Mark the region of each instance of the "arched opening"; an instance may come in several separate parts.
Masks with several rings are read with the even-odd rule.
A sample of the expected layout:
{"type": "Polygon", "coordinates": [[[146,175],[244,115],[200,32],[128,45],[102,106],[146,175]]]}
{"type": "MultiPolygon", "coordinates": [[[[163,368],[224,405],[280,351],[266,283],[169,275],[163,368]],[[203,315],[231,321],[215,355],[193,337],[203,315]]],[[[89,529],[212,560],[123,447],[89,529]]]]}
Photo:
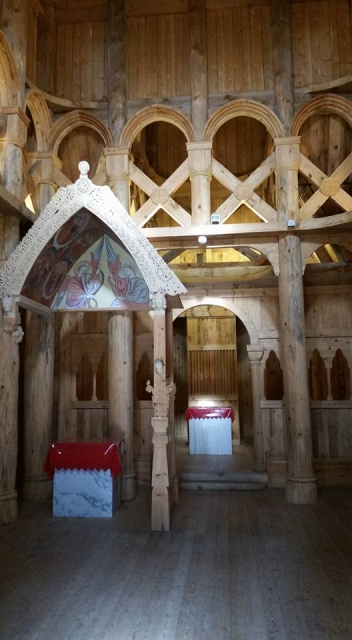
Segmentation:
{"type": "MultiPolygon", "coordinates": [[[[176,386],[175,411],[176,465],[181,487],[196,486],[205,488],[212,482],[229,483],[231,474],[251,473],[253,467],[253,432],[252,411],[253,407],[251,371],[247,348],[251,341],[250,335],[244,323],[232,310],[204,301],[203,304],[190,307],[174,320],[174,378],[176,386]],[[233,409],[234,419],[231,425],[231,444],[226,454],[222,453],[220,439],[228,437],[220,422],[210,419],[206,424],[208,441],[193,446],[191,421],[187,421],[184,417],[197,408],[209,408],[209,416],[219,407],[233,409]]],[[[195,439],[199,438],[196,432],[195,439]]]]}

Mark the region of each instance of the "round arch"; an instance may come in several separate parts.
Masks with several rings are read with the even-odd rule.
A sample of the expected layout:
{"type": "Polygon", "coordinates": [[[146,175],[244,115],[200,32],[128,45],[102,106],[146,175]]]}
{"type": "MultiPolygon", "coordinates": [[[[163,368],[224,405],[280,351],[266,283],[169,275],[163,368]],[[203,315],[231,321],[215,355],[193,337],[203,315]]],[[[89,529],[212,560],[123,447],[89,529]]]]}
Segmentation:
{"type": "Polygon", "coordinates": [[[46,101],[42,93],[37,90],[30,90],[26,97],[26,104],[31,114],[33,120],[37,142],[37,151],[47,151],[49,146],[49,140],[51,132],[51,126],[52,126],[50,114],[46,101]]]}
{"type": "Polygon", "coordinates": [[[191,122],[180,112],[170,107],[163,105],[154,105],[156,106],[146,107],[137,112],[126,124],[121,134],[120,143],[120,147],[127,147],[131,149],[134,139],[141,130],[148,125],[156,121],[164,121],[174,125],[184,133],[187,142],[196,142],[196,136],[194,128],[191,122]]]}
{"type": "Polygon", "coordinates": [[[276,114],[264,105],[252,100],[239,99],[230,102],[217,110],[208,121],[205,127],[202,140],[207,141],[212,141],[219,128],[229,120],[239,116],[244,116],[256,119],[264,125],[274,140],[285,135],[283,126],[276,114]]]}
{"type": "Polygon", "coordinates": [[[14,58],[10,47],[4,33],[0,30],[0,102],[2,107],[17,106],[18,102],[20,87],[18,73],[14,58]]]}
{"type": "Polygon", "coordinates": [[[70,132],[79,127],[86,127],[95,130],[102,138],[106,147],[110,147],[113,146],[113,140],[110,132],[103,122],[94,116],[81,110],[77,110],[62,117],[52,128],[49,140],[49,148],[51,149],[57,154],[62,141],[70,132]]]}
{"type": "MultiPolygon", "coordinates": [[[[318,250],[319,248],[325,246],[321,241],[316,241],[304,242],[304,240],[301,244],[302,266],[302,272],[304,272],[308,263],[308,260],[312,254],[318,250]]],[[[352,253],[352,241],[348,239],[348,235],[347,237],[339,237],[337,242],[336,239],[331,239],[333,244],[337,244],[346,248],[352,253]]]]}
{"type": "Polygon", "coordinates": [[[328,95],[317,96],[302,106],[295,115],[291,127],[292,135],[297,136],[299,133],[304,122],[311,117],[316,115],[331,114],[336,114],[342,117],[349,125],[352,129],[352,106],[350,101],[343,97],[333,94],[326,94],[328,95]]]}
{"type": "Polygon", "coordinates": [[[259,335],[256,327],[249,315],[240,305],[235,299],[220,298],[214,297],[202,297],[200,298],[188,298],[182,300],[183,305],[183,309],[178,309],[173,311],[173,320],[174,320],[187,310],[196,306],[209,305],[223,308],[230,311],[241,320],[248,332],[250,339],[250,345],[259,345],[259,335]]]}

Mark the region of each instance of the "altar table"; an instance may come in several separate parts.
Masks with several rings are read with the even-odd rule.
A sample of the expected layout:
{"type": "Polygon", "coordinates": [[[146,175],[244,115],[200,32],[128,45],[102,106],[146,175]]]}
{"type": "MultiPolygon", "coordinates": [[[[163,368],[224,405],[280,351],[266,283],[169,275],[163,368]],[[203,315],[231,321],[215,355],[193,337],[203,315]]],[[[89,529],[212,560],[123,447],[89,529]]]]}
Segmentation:
{"type": "Polygon", "coordinates": [[[53,515],[71,517],[112,517],[119,505],[121,489],[121,460],[124,445],[123,441],[117,442],[110,440],[68,440],[66,441],[53,443],[48,452],[44,467],[47,474],[54,477],[53,504],[53,515]]]}
{"type": "Polygon", "coordinates": [[[232,429],[231,425],[234,419],[234,413],[232,407],[205,407],[191,406],[187,408],[185,418],[189,424],[189,454],[232,455],[232,429]]]}

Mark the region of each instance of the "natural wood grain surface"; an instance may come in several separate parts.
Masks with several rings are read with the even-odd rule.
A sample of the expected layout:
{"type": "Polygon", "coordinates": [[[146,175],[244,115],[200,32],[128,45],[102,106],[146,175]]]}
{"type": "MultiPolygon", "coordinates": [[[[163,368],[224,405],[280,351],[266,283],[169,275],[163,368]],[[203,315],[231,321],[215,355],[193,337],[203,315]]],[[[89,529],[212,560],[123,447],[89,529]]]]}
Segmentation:
{"type": "Polygon", "coordinates": [[[150,504],[149,491],[141,491],[136,501],[124,505],[112,519],[78,519],[52,518],[50,508],[23,503],[18,522],[0,530],[0,597],[1,638],[15,638],[19,640],[89,640],[255,640],[350,640],[352,628],[351,590],[352,584],[352,545],[349,533],[352,513],[352,491],[322,491],[317,505],[301,507],[286,504],[282,490],[256,492],[232,492],[182,491],[178,508],[173,511],[172,529],[169,533],[150,532],[149,522],[150,504]]]}

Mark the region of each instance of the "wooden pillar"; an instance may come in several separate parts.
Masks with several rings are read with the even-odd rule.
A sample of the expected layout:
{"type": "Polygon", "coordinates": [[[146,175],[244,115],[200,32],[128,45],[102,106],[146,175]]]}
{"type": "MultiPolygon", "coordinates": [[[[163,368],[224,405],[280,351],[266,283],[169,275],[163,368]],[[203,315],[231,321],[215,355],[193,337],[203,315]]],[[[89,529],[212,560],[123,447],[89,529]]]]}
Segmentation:
{"type": "Polygon", "coordinates": [[[54,316],[41,316],[27,311],[25,356],[24,427],[24,474],[22,494],[25,499],[34,500],[39,500],[50,496],[52,485],[44,473],[43,467],[46,454],[53,438],[53,399],[54,377],[54,345],[55,339],[54,316]]]}
{"type": "Polygon", "coordinates": [[[124,438],[126,451],[123,460],[122,491],[122,501],[130,500],[136,498],[136,478],[134,470],[133,425],[133,331],[132,311],[115,312],[110,315],[108,329],[109,359],[108,374],[109,398],[108,421],[108,437],[116,439],[124,438]]]}
{"type": "Polygon", "coordinates": [[[171,390],[170,395],[169,414],[168,412],[169,420],[168,433],[169,437],[168,450],[168,468],[170,485],[172,493],[171,497],[173,504],[178,504],[178,482],[176,466],[176,451],[175,432],[174,409],[174,405],[176,389],[174,383],[174,373],[173,338],[173,322],[172,311],[169,309],[166,313],[166,381],[168,386],[171,390]]]}
{"type": "Polygon", "coordinates": [[[108,5],[108,67],[107,71],[108,75],[109,111],[109,125],[113,138],[114,145],[117,146],[119,142],[121,133],[127,119],[127,76],[126,72],[127,48],[127,30],[125,0],[109,0],[108,5]]]}
{"type": "Polygon", "coordinates": [[[153,438],[152,495],[152,502],[151,525],[152,530],[163,530],[168,531],[170,527],[169,480],[167,448],[169,438],[168,434],[170,393],[173,389],[173,385],[167,386],[166,375],[166,316],[165,311],[166,303],[164,294],[159,293],[154,296],[153,303],[154,354],[154,386],[147,385],[147,390],[151,392],[153,399],[154,417],[152,418],[153,438]]]}
{"type": "Polygon", "coordinates": [[[289,0],[270,0],[271,14],[273,69],[275,100],[275,111],[282,123],[286,133],[289,133],[294,112],[295,106],[294,97],[292,43],[291,26],[290,4],[289,0]]]}
{"type": "Polygon", "coordinates": [[[247,345],[247,351],[250,364],[252,389],[252,413],[253,433],[254,455],[254,471],[261,472],[266,469],[264,450],[263,432],[262,428],[261,415],[262,380],[262,373],[261,364],[263,356],[263,348],[258,345],[247,345]]]}
{"type": "Polygon", "coordinates": [[[19,356],[18,346],[23,334],[19,326],[19,320],[17,304],[13,298],[5,298],[0,309],[0,344],[1,356],[0,379],[0,502],[0,524],[9,524],[17,519],[17,500],[16,481],[18,446],[18,390],[19,356]]]}
{"type": "Polygon", "coordinates": [[[35,187],[32,197],[33,203],[37,212],[40,214],[51,200],[55,194],[57,186],[54,176],[55,169],[61,170],[62,162],[54,152],[50,151],[46,151],[44,152],[30,152],[26,153],[27,166],[31,173],[35,187]]]}
{"type": "Polygon", "coordinates": [[[120,201],[128,213],[130,213],[130,190],[129,167],[129,151],[128,147],[121,147],[117,148],[105,148],[104,153],[106,160],[106,170],[109,182],[109,185],[115,195],[120,201]]]}
{"type": "Polygon", "coordinates": [[[200,142],[198,143],[187,143],[189,166],[191,185],[192,217],[192,225],[206,225],[210,224],[211,205],[210,190],[210,183],[212,176],[212,142],[200,142]]]}
{"type": "MultiPolygon", "coordinates": [[[[279,239],[279,263],[280,267],[279,282],[280,315],[281,331],[281,345],[284,386],[284,394],[286,422],[288,468],[286,496],[288,501],[297,504],[310,504],[316,502],[316,479],[313,473],[311,428],[305,331],[304,296],[300,239],[293,230],[282,235],[279,239]]],[[[285,138],[275,140],[276,147],[277,185],[277,201],[278,217],[280,221],[293,220],[298,217],[298,184],[299,138],[285,138]]]]}
{"type": "Polygon", "coordinates": [[[202,140],[203,131],[208,118],[208,81],[207,58],[207,39],[206,16],[206,0],[189,0],[190,58],[190,78],[191,120],[195,128],[197,140],[202,140]]]}

